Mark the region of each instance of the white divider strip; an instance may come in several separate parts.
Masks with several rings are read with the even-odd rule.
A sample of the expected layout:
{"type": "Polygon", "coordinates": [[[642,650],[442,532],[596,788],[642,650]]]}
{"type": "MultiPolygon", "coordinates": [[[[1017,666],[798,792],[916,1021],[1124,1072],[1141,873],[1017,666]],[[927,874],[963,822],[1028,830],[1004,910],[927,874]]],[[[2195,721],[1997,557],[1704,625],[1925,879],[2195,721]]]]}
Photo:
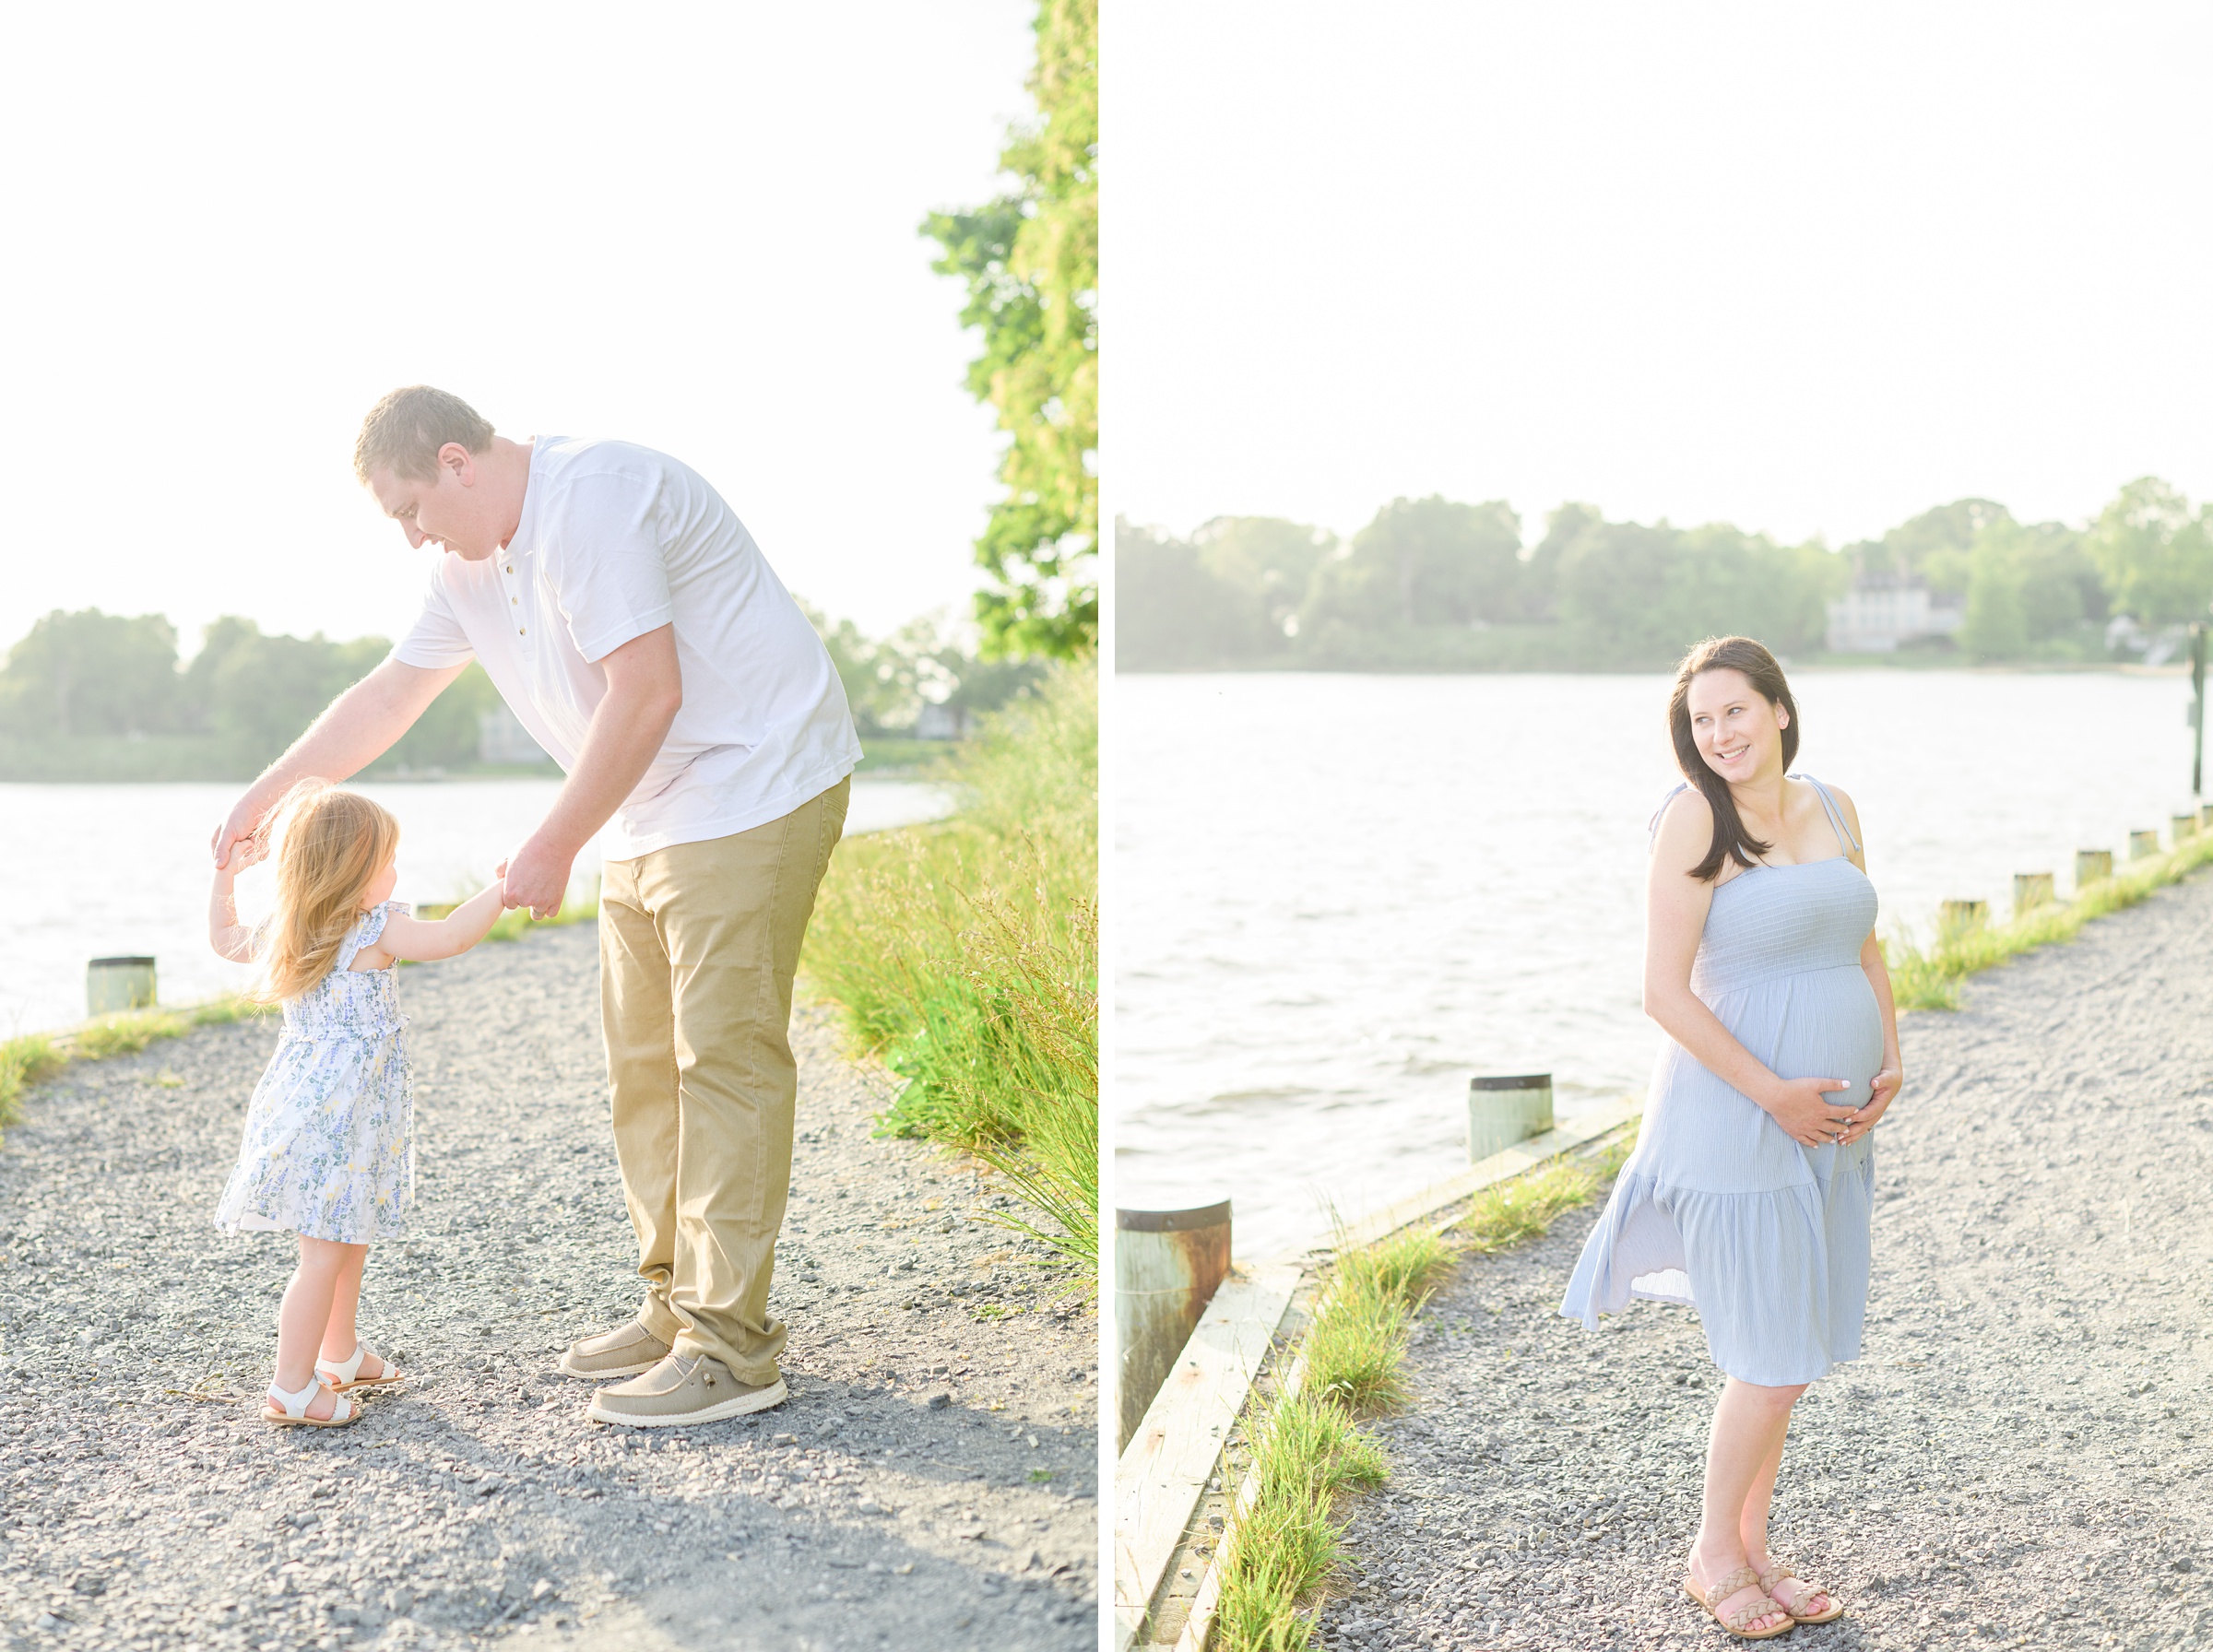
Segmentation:
{"type": "Polygon", "coordinates": [[[1115,1569],[1117,1646],[1126,1652],[1142,1631],[1154,1596],[1169,1564],[1304,1274],[1296,1263],[1277,1262],[1237,1267],[1218,1288],[1118,1461],[1116,1476],[1115,1569]]]}

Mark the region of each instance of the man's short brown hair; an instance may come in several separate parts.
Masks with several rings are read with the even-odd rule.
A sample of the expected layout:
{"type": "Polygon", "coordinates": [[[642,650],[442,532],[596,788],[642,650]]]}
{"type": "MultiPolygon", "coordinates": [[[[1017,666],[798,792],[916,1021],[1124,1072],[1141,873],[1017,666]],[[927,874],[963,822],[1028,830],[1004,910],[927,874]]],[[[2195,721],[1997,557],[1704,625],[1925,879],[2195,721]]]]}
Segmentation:
{"type": "Polygon", "coordinates": [[[395,390],[384,396],[367,415],[357,441],[353,462],[358,479],[366,485],[373,470],[385,467],[396,476],[420,481],[435,480],[437,470],[436,454],[448,442],[458,442],[473,454],[487,452],[494,434],[493,427],[459,397],[431,386],[418,385],[395,390]]]}

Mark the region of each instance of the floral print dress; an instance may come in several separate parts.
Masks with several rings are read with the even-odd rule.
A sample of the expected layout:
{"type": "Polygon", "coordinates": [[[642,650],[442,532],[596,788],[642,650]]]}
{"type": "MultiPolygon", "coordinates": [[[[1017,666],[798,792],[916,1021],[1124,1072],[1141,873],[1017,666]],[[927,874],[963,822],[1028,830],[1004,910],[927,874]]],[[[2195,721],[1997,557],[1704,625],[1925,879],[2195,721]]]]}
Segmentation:
{"type": "Polygon", "coordinates": [[[283,1005],[283,1027],[276,1051],[250,1102],[240,1160],[218,1208],[216,1222],[227,1231],[288,1231],[326,1241],[359,1244],[401,1236],[413,1195],[411,1092],[393,968],[350,972],[353,958],[380,937],[390,914],[410,910],[404,903],[385,903],[364,914],[342,943],[330,974],[283,1005]]]}

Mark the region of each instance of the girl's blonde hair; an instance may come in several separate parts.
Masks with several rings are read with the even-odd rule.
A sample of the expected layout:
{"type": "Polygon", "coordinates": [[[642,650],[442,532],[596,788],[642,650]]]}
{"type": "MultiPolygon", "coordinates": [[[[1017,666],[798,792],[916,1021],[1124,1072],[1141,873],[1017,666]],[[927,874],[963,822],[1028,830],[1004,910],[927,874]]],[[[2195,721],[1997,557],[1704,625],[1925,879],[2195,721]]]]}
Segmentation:
{"type": "Polygon", "coordinates": [[[315,781],[302,781],[284,796],[266,824],[277,869],[277,905],[263,929],[260,985],[253,996],[266,1003],[295,997],[323,978],[335,964],[341,943],[359,917],[361,895],[396,856],[400,835],[397,821],[387,810],[360,794],[315,781]]]}

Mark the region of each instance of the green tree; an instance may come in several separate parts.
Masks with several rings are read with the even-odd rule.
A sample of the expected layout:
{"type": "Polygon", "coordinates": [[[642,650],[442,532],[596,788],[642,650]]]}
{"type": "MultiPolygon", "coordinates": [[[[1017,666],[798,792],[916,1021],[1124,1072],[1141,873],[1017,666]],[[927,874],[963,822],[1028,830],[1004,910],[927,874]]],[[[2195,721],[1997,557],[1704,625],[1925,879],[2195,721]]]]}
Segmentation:
{"type": "Polygon", "coordinates": [[[1601,511],[1585,503],[1565,502],[1546,517],[1546,534],[1530,552],[1524,565],[1521,581],[1522,607],[1525,617],[1532,620],[1550,620],[1557,617],[1559,598],[1559,569],[1565,549],[1588,529],[1604,522],[1601,511]]]}
{"type": "Polygon", "coordinates": [[[1317,569],[1335,550],[1335,538],[1325,530],[1278,517],[1223,517],[1212,519],[1194,531],[1189,539],[1203,568],[1222,584],[1257,598],[1269,636],[1256,640],[1261,649],[1274,648],[1286,625],[1300,610],[1317,569]]]}
{"type": "Polygon", "coordinates": [[[960,319],[982,330],[984,348],[967,374],[970,392],[994,407],[1010,439],[1000,475],[1006,488],[975,549],[994,583],[975,598],[986,655],[1074,656],[1095,649],[1098,620],[1096,449],[1097,126],[1096,0],[1041,0],[1035,21],[1037,54],[1029,84],[1038,118],[1012,130],[1000,160],[1013,188],[973,212],[931,213],[922,230],[943,249],[935,269],[964,279],[969,295],[960,319]]]}
{"type": "Polygon", "coordinates": [[[1781,654],[1806,648],[1821,635],[1826,617],[1823,601],[1833,570],[1828,554],[1811,547],[1786,547],[1721,524],[1683,531],[1665,525],[1614,524],[1588,519],[1558,553],[1559,615],[1574,632],[1576,649],[1586,664],[1615,668],[1664,667],[1698,639],[1719,633],[1757,637],[1781,654]]]}
{"type": "Polygon", "coordinates": [[[29,634],[12,647],[0,678],[0,725],[21,736],[64,738],[164,732],[177,726],[179,708],[176,632],[161,615],[115,616],[93,608],[72,612],[55,610],[36,622],[29,634]]]}
{"type": "Polygon", "coordinates": [[[2163,624],[2205,620],[2213,598],[2213,527],[2205,510],[2193,513],[2184,495],[2157,478],[2146,477],[2128,483],[2101,514],[2088,537],[2088,550],[2102,576],[2112,607],[2147,623],[2163,624]]]}
{"type": "Polygon", "coordinates": [[[264,634],[251,620],[225,616],[207,626],[203,646],[186,671],[185,693],[200,726],[261,763],[279,754],[329,702],[373,667],[388,652],[388,643],[374,637],[337,643],[318,633],[307,638],[264,634]]]}
{"type": "Polygon", "coordinates": [[[1979,498],[1967,498],[1924,512],[1886,533],[1880,540],[1864,541],[1847,547],[1844,554],[1849,565],[1870,573],[1896,573],[1921,577],[1934,591],[1955,594],[1969,590],[1972,548],[1983,531],[2013,521],[2005,505],[1979,498]]]}
{"type": "Polygon", "coordinates": [[[1470,505],[1433,496],[1419,500],[1396,499],[1354,537],[1347,556],[1320,564],[1301,622],[1302,631],[1337,621],[1362,627],[1452,625],[1513,620],[1521,617],[1521,584],[1523,574],[1519,518],[1503,501],[1470,505]]]}
{"type": "Polygon", "coordinates": [[[2085,549],[2081,533],[2056,523],[2022,524],[1994,505],[1964,552],[1947,546],[1931,556],[1959,557],[1965,567],[1966,611],[1957,640],[1959,647],[1981,661],[2080,657],[2086,651],[2086,623],[2105,617],[2105,595],[2096,568],[2085,549]]]}
{"type": "Polygon", "coordinates": [[[1201,548],[1153,528],[1134,527],[1125,521],[1118,523],[1116,548],[1117,666],[1129,670],[1189,669],[1233,665],[1284,647],[1281,630],[1271,622],[1261,583],[1236,583],[1214,572],[1201,548]]]}
{"type": "MultiPolygon", "coordinates": [[[[502,704],[501,696],[479,664],[473,662],[432,703],[378,764],[378,768],[402,766],[413,769],[466,767],[476,762],[480,744],[479,716],[502,704]]],[[[364,673],[381,659],[388,647],[382,639],[363,639],[361,646],[336,643],[329,646],[353,650],[348,660],[364,673]]],[[[308,710],[298,726],[302,730],[322,707],[308,710]]]]}

